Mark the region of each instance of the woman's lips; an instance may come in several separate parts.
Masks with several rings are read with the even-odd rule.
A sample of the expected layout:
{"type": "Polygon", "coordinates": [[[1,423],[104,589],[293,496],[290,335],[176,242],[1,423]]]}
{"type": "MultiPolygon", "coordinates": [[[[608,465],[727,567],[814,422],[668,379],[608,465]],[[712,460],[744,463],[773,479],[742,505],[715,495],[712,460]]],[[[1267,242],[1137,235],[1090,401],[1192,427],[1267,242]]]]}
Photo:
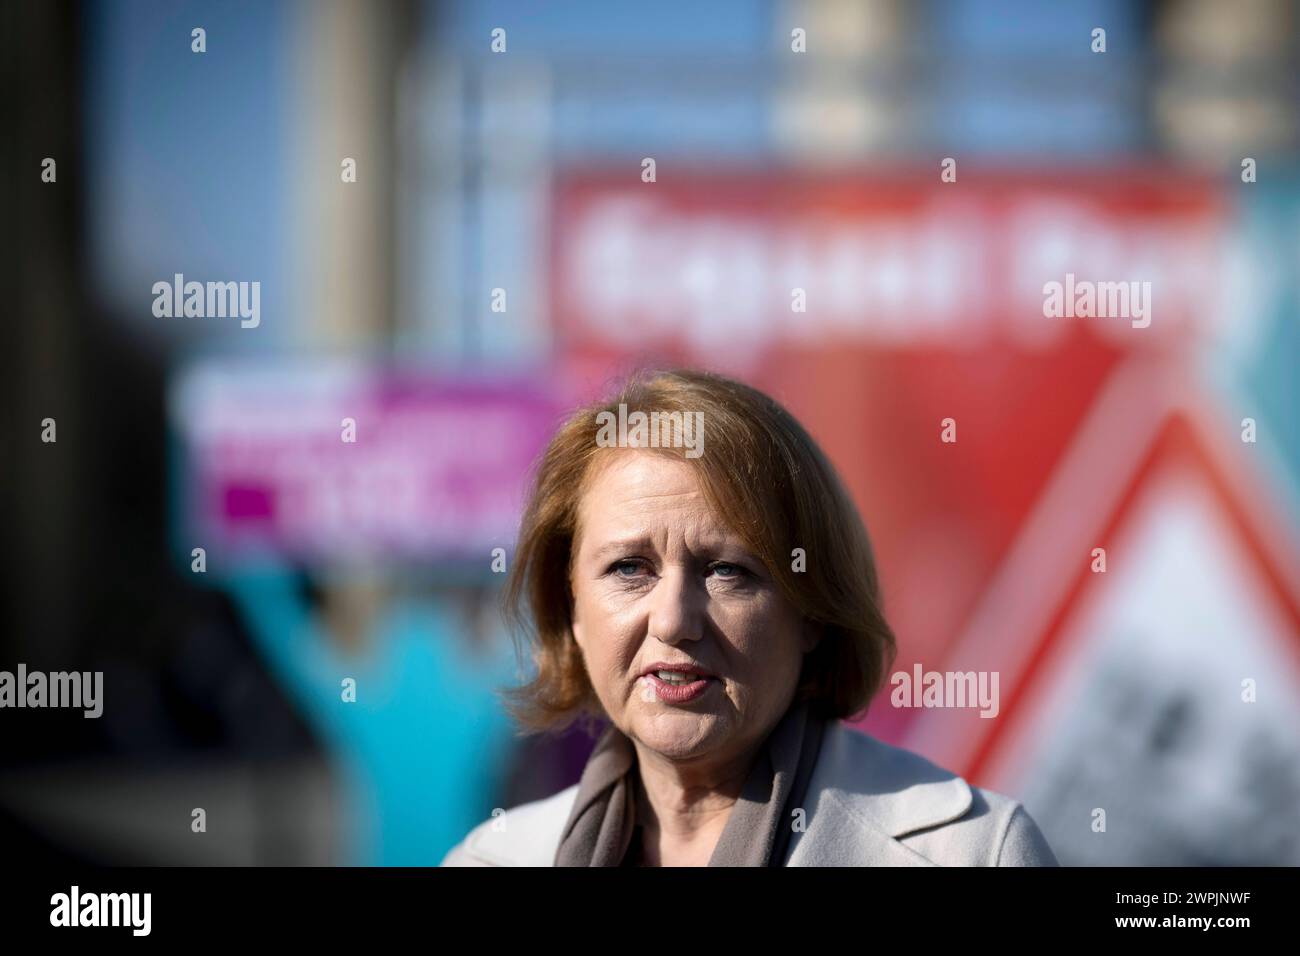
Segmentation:
{"type": "Polygon", "coordinates": [[[718,682],[716,678],[708,677],[702,677],[688,683],[670,683],[661,679],[657,674],[652,672],[648,674],[643,678],[654,690],[655,695],[661,700],[669,703],[680,704],[696,700],[708,691],[712,686],[718,682]]]}

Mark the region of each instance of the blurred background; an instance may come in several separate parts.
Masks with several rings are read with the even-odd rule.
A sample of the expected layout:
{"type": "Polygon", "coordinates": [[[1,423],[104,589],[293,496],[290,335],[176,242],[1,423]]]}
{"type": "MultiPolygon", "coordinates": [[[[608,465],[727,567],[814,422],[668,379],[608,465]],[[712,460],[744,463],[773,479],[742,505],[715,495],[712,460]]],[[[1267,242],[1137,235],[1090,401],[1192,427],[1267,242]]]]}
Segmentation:
{"type": "Polygon", "coordinates": [[[493,692],[525,677],[496,608],[529,465],[563,412],[638,364],[683,363],[733,374],[775,395],[808,426],[844,475],[868,523],[899,648],[895,669],[998,671],[1000,714],[892,707],[882,692],[861,727],[1026,803],[1064,864],[1300,864],[1300,92],[1300,6],[1288,1],[816,0],[538,4],[524,0],[125,2],[7,2],[0,37],[5,108],[3,282],[10,317],[0,355],[4,590],[0,669],[103,671],[104,714],[26,709],[0,712],[0,840],[17,857],[124,864],[432,864],[493,809],[549,795],[578,779],[591,738],[519,736],[493,692]],[[1151,320],[1043,317],[1043,283],[1078,279],[1151,282],[1151,320]],[[157,315],[153,284],[259,282],[260,319],[157,315]],[[943,419],[955,419],[958,442],[939,442],[943,419]]]}

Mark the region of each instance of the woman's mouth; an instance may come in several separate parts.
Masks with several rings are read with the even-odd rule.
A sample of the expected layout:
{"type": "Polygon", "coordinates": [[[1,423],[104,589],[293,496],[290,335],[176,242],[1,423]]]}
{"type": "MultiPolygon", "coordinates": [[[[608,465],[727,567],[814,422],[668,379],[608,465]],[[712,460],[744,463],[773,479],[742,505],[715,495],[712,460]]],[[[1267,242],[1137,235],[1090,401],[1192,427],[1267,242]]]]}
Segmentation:
{"type": "Polygon", "coordinates": [[[657,671],[654,675],[668,683],[691,683],[702,678],[703,675],[673,671],[657,671]]]}
{"type": "Polygon", "coordinates": [[[654,671],[645,675],[644,680],[649,683],[658,699],[667,703],[678,704],[688,703],[699,698],[719,681],[715,678],[697,674],[672,671],[654,671]]]}

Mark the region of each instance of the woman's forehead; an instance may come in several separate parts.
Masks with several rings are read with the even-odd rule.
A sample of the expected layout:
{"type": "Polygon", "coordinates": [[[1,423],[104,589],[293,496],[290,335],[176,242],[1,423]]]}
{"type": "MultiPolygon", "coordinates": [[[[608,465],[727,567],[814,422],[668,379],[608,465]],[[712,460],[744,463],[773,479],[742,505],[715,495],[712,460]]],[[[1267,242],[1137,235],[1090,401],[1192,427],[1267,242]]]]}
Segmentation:
{"type": "Polygon", "coordinates": [[[673,508],[695,510],[708,509],[707,497],[695,468],[681,459],[642,450],[620,450],[598,456],[591,466],[577,502],[579,513],[594,515],[603,511],[624,510],[653,510],[673,508]]]}
{"type": "Polygon", "coordinates": [[[594,547],[604,548],[619,545],[662,545],[671,537],[683,538],[692,546],[706,547],[736,543],[738,536],[712,506],[693,467],[679,459],[635,450],[604,463],[600,472],[588,482],[578,503],[579,527],[587,532],[583,537],[594,547]]]}

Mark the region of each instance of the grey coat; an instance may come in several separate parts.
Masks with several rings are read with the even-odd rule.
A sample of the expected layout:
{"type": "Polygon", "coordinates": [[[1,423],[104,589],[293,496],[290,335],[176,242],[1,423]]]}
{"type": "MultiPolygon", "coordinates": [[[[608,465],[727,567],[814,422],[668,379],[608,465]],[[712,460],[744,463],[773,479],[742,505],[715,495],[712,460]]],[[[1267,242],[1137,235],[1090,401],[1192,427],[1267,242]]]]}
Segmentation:
{"type": "MultiPolygon", "coordinates": [[[[1058,861],[1034,821],[1019,802],[1002,794],[973,786],[916,753],[892,746],[835,720],[829,723],[808,788],[803,829],[792,833],[783,866],[1056,866],[1058,861]]],[[[441,866],[552,866],[559,839],[579,786],[575,784],[550,797],[522,804],[478,825],[444,857],[441,866]]]]}

